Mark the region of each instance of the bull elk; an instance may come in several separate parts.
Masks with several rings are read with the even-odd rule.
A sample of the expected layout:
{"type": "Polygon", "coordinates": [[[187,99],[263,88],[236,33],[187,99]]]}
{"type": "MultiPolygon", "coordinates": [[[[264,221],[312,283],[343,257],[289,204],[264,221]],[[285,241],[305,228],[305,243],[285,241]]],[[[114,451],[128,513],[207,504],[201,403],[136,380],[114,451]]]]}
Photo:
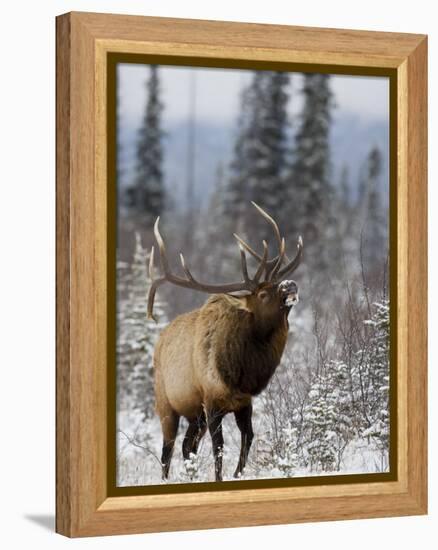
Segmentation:
{"type": "Polygon", "coordinates": [[[263,254],[259,254],[238,236],[234,235],[239,245],[243,281],[217,285],[201,283],[191,273],[182,254],[180,259],[185,278],[171,272],[164,242],[159,231],[159,218],[155,222],[154,233],[159,248],[162,276],[154,279],[154,247],[150,256],[149,271],[152,282],[148,297],[148,317],[153,319],[153,305],[157,288],[165,282],[213,295],[200,308],[176,317],[162,332],[156,345],[154,356],[154,375],[156,410],[160,418],[163,440],[161,463],[163,479],[167,479],[180,417],[184,416],[190,422],[183,441],[182,452],[185,460],[197,452],[199,443],[208,428],[212,439],[216,481],[222,481],[222,457],[223,447],[222,418],[232,411],[241,434],[241,450],[234,477],[239,477],[245,466],[253,437],[252,418],[252,397],[260,393],[267,385],[279,363],[287,340],[289,311],[298,301],[298,290],[295,281],[285,279],[300,265],[303,249],[302,238],[298,239],[296,257],[290,261],[285,254],[285,239],[281,237],[277,223],[261,208],[253,203],[258,212],[267,220],[274,230],[278,246],[278,255],[268,260],[268,244],[263,240],[263,254]],[[246,251],[257,260],[258,266],[252,278],[248,274],[246,251]]]}

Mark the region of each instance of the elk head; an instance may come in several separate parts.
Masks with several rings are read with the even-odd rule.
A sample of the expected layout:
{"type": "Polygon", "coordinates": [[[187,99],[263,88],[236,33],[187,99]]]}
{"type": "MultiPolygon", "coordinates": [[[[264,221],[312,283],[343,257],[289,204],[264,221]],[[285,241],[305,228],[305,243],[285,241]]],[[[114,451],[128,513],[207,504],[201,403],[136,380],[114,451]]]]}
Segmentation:
{"type": "Polygon", "coordinates": [[[149,264],[149,275],[152,281],[148,298],[148,318],[156,320],[153,314],[153,305],[157,288],[165,282],[169,282],[177,286],[196,290],[210,294],[226,294],[242,296],[246,301],[249,309],[257,316],[265,318],[273,318],[281,312],[287,314],[292,307],[298,302],[298,289],[295,281],[285,278],[294,272],[300,264],[303,250],[303,243],[301,235],[298,240],[296,256],[291,260],[285,254],[285,239],[281,235],[277,224],[274,219],[253,201],[253,205],[272,227],[275,233],[278,249],[278,253],[274,258],[268,259],[268,243],[263,240],[263,251],[261,255],[237,235],[234,234],[239,246],[243,279],[241,282],[214,285],[200,282],[192,275],[186,263],[184,256],[180,253],[180,262],[186,278],[174,274],[170,268],[166,253],[165,245],[159,230],[159,216],[154,224],[154,234],[159,247],[161,267],[163,274],[160,278],[154,278],[154,247],[152,247],[149,264]],[[248,273],[246,251],[257,260],[258,266],[252,279],[248,273]]]}

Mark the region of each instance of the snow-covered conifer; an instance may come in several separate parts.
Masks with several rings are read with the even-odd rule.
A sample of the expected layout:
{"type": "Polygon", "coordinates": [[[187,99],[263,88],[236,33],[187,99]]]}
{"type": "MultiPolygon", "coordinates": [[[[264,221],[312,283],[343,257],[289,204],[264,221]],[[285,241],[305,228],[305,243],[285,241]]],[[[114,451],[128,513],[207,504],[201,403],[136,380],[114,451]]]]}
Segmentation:
{"type": "Polygon", "coordinates": [[[389,358],[389,300],[383,300],[374,304],[374,311],[372,317],[365,322],[370,331],[370,345],[365,370],[366,384],[368,388],[368,401],[367,405],[368,427],[364,430],[363,435],[371,438],[382,453],[387,453],[389,449],[389,432],[390,428],[389,405],[389,389],[390,385],[389,358]]]}
{"type": "MultiPolygon", "coordinates": [[[[290,216],[288,229],[293,234],[301,233],[306,244],[318,246],[321,231],[325,232],[329,230],[328,224],[332,214],[330,210],[332,194],[331,176],[330,131],[332,119],[332,93],[330,89],[330,75],[326,74],[308,73],[303,76],[303,82],[302,93],[304,102],[299,118],[298,129],[296,134],[293,155],[293,160],[288,183],[288,200],[293,207],[293,216],[290,216]]],[[[322,254],[314,254],[322,260],[322,254]]]]}
{"type": "Polygon", "coordinates": [[[163,302],[157,297],[154,304],[154,313],[160,321],[159,325],[147,319],[147,295],[150,283],[147,271],[147,264],[149,255],[142,245],[140,236],[137,232],[133,261],[130,266],[120,265],[118,280],[117,333],[117,389],[119,404],[119,409],[141,410],[147,418],[153,414],[153,367],[152,363],[154,346],[160,332],[166,319],[163,302]]]}
{"type": "Polygon", "coordinates": [[[303,410],[302,419],[302,439],[304,457],[312,469],[327,471],[338,470],[341,465],[342,455],[347,445],[353,436],[351,416],[351,406],[347,366],[341,361],[333,360],[326,364],[319,375],[316,375],[311,385],[303,410]]]}
{"type": "MultiPolygon", "coordinates": [[[[256,71],[250,84],[244,90],[241,97],[241,114],[239,120],[233,160],[230,168],[231,176],[225,194],[226,211],[232,219],[239,221],[241,225],[240,231],[244,233],[250,226],[252,235],[255,239],[266,238],[266,234],[254,235],[258,225],[252,221],[257,217],[250,205],[251,200],[258,202],[268,211],[276,213],[277,218],[281,223],[286,207],[284,197],[284,180],[288,159],[288,147],[287,142],[288,125],[287,106],[289,99],[289,74],[282,72],[256,71]]],[[[264,234],[267,230],[266,225],[261,224],[260,229],[264,234]]]]}
{"type": "Polygon", "coordinates": [[[158,70],[157,65],[151,65],[149,78],[146,83],[147,93],[147,100],[142,124],[139,131],[136,154],[136,173],[134,185],[127,189],[127,203],[130,208],[142,215],[149,216],[153,219],[163,213],[165,202],[165,193],[163,181],[163,147],[162,143],[164,134],[161,125],[161,119],[163,107],[160,97],[160,88],[158,70]]]}

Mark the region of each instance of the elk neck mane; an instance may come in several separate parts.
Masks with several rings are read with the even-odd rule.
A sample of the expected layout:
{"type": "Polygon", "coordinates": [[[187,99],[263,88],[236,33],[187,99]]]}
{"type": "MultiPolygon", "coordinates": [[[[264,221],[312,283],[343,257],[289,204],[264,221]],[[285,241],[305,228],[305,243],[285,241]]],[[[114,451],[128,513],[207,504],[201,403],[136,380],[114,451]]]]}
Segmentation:
{"type": "Polygon", "coordinates": [[[288,328],[287,315],[283,312],[269,319],[263,318],[257,318],[251,310],[247,308],[245,299],[224,295],[217,295],[210,298],[201,309],[202,325],[202,341],[207,355],[214,351],[215,355],[214,359],[219,375],[230,390],[245,394],[256,395],[262,391],[268,383],[279,363],[286,343],[288,328]]]}

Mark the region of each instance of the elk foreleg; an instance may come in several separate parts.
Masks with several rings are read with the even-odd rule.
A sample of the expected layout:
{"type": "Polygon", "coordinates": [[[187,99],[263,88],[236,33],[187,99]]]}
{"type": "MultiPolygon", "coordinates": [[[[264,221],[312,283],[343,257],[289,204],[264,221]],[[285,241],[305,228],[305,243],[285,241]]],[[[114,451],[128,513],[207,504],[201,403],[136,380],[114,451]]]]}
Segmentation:
{"type": "Polygon", "coordinates": [[[204,435],[207,427],[207,422],[203,411],[200,416],[190,421],[187,431],[184,438],[182,448],[184,460],[188,460],[190,458],[190,454],[197,454],[198,446],[200,441],[204,435]]]}
{"type": "Polygon", "coordinates": [[[252,404],[249,405],[235,412],[235,417],[237,425],[241,433],[241,447],[238,465],[234,474],[235,478],[239,477],[245,467],[251,445],[254,435],[252,425],[252,404]]]}
{"type": "Polygon", "coordinates": [[[224,442],[222,430],[222,421],[224,414],[221,410],[213,409],[207,412],[207,419],[208,427],[212,440],[213,451],[215,462],[215,481],[222,481],[222,466],[223,448],[224,442]]]}

